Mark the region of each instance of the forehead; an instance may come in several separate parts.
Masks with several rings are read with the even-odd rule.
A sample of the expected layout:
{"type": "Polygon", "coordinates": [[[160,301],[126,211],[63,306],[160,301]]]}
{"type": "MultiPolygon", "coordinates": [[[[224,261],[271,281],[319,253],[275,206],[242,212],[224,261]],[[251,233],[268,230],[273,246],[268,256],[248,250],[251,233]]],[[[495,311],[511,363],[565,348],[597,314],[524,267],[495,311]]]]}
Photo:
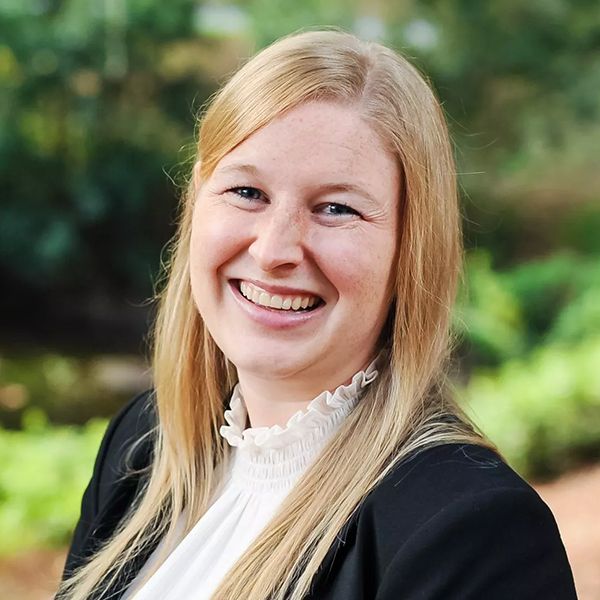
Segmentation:
{"type": "Polygon", "coordinates": [[[215,174],[233,171],[240,166],[255,166],[257,171],[290,182],[300,183],[305,180],[341,178],[348,183],[367,184],[372,188],[386,188],[386,184],[395,185],[399,177],[396,158],[387,150],[377,133],[364,119],[356,107],[330,102],[311,102],[294,108],[275,119],[257,131],[230,152],[218,163],[215,174]]]}

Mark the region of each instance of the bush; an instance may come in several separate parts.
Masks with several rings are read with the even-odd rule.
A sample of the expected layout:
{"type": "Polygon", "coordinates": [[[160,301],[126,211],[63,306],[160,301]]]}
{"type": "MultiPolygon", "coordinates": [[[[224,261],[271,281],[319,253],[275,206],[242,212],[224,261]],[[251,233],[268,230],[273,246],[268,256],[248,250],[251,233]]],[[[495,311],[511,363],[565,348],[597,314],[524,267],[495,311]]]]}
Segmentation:
{"type": "Polygon", "coordinates": [[[455,328],[467,343],[475,363],[496,364],[501,361],[520,354],[525,350],[525,326],[520,305],[518,299],[503,280],[492,269],[490,253],[483,251],[469,253],[466,265],[466,287],[462,288],[454,315],[455,328]]]}
{"type": "Polygon", "coordinates": [[[493,271],[491,254],[485,251],[469,252],[466,263],[466,286],[462,289],[455,313],[455,327],[463,339],[473,365],[498,366],[504,361],[525,356],[541,345],[561,343],[577,343],[586,338],[600,335],[600,264],[595,257],[582,257],[574,254],[560,253],[521,265],[504,272],[493,271]]]}
{"type": "Polygon", "coordinates": [[[550,342],[573,342],[595,333],[600,333],[600,313],[598,309],[600,296],[600,263],[595,256],[583,257],[566,253],[558,253],[547,258],[523,264],[499,276],[506,288],[518,300],[524,320],[528,326],[528,337],[531,344],[550,342]]]}
{"type": "Polygon", "coordinates": [[[584,460],[600,458],[600,347],[600,335],[583,341],[576,346],[554,345],[539,348],[526,357],[510,360],[496,369],[483,370],[473,375],[461,394],[467,408],[477,422],[514,467],[526,477],[543,477],[557,474],[584,460]]]}
{"type": "Polygon", "coordinates": [[[106,424],[105,420],[93,420],[83,427],[61,426],[50,426],[43,412],[32,408],[25,414],[23,431],[10,431],[0,428],[0,525],[0,555],[10,554],[33,547],[62,546],[68,542],[79,513],[82,494],[91,475],[93,463],[106,424]]]}

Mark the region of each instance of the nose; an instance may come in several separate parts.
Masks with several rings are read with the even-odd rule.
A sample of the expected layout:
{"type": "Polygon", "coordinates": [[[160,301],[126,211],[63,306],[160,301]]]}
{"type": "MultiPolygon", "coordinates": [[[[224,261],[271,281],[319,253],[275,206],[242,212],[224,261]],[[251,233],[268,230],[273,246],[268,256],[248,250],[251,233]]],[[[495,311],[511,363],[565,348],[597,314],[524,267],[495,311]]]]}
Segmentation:
{"type": "Polygon", "coordinates": [[[269,209],[262,214],[256,225],[255,238],[249,248],[249,252],[261,269],[265,271],[272,271],[281,266],[296,266],[301,263],[304,257],[304,228],[299,211],[295,211],[283,205],[277,206],[271,205],[269,209]]]}

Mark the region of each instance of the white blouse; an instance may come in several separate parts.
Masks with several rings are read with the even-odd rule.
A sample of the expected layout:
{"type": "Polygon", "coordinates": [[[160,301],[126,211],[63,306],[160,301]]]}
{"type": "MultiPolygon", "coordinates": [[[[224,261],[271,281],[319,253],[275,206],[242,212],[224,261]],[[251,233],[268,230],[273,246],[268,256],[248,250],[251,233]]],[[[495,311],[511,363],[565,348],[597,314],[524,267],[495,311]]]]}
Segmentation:
{"type": "Polygon", "coordinates": [[[338,387],[334,392],[324,391],[308,404],[307,408],[294,414],[284,426],[246,428],[247,412],[238,384],[233,391],[229,408],[224,414],[227,425],[220,427],[220,433],[232,447],[228,469],[206,512],[142,588],[138,590],[140,582],[151,568],[162,548],[162,544],[153,552],[122,599],[149,600],[200,600],[209,599],[220,584],[224,576],[247,549],[269,522],[298,479],[314,460],[354,407],[361,395],[361,390],[377,377],[376,358],[366,369],[355,374],[349,385],[338,387]]]}

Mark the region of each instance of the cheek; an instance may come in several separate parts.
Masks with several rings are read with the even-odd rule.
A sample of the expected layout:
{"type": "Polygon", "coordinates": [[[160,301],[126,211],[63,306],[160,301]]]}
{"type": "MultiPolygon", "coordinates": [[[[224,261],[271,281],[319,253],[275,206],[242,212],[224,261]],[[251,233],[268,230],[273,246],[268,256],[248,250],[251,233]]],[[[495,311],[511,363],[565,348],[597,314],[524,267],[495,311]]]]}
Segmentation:
{"type": "Polygon", "coordinates": [[[191,238],[191,272],[192,279],[205,279],[206,285],[210,276],[215,274],[217,270],[238,252],[243,243],[242,229],[239,224],[222,212],[217,210],[203,211],[200,207],[194,215],[191,238]]]}
{"type": "Polygon", "coordinates": [[[325,242],[321,245],[319,253],[320,258],[319,265],[321,269],[337,290],[340,302],[365,306],[379,303],[383,300],[390,275],[394,256],[394,239],[386,236],[384,232],[376,231],[380,235],[367,236],[363,235],[349,236],[345,240],[338,239],[325,242]]]}

